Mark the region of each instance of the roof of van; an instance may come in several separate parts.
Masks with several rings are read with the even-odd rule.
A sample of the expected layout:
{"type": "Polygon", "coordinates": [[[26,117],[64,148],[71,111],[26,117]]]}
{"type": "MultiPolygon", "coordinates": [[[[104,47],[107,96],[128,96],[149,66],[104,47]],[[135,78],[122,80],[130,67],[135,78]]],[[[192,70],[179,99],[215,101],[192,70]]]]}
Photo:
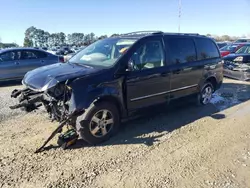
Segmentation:
{"type": "Polygon", "coordinates": [[[194,36],[207,37],[203,35],[199,35],[198,33],[171,33],[159,31],[136,31],[138,32],[134,32],[122,34],[118,36],[114,36],[116,37],[125,38],[129,37],[130,38],[141,38],[146,36],[159,35],[176,35],[180,36],[178,35],[187,36],[194,36]]]}

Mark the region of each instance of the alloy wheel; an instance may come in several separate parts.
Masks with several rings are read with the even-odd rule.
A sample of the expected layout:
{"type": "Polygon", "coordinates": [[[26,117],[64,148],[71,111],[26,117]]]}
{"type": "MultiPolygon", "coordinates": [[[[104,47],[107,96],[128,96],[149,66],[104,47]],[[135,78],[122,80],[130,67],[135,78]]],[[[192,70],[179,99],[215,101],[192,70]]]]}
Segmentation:
{"type": "Polygon", "coordinates": [[[89,125],[89,129],[91,133],[94,137],[103,137],[109,133],[112,129],[114,124],[114,119],[112,114],[109,110],[103,109],[105,110],[101,110],[95,113],[91,120],[89,125]]]}
{"type": "Polygon", "coordinates": [[[211,86],[206,86],[208,87],[205,87],[202,93],[202,103],[204,104],[208,104],[210,101],[212,97],[213,90],[211,86]]]}

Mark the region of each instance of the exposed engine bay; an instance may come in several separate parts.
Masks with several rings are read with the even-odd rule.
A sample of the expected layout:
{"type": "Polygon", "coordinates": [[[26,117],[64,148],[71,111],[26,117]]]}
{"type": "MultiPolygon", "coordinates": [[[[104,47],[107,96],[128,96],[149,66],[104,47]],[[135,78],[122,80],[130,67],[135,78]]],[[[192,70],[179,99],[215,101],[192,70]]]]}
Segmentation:
{"type": "Polygon", "coordinates": [[[15,89],[10,96],[13,98],[18,98],[19,104],[9,107],[12,109],[22,108],[24,111],[30,112],[35,110],[42,106],[44,106],[50,117],[52,121],[56,121],[59,122],[59,126],[54,130],[50,136],[39,149],[36,150],[36,153],[41,152],[44,148],[47,143],[58,133],[62,132],[62,128],[66,125],[70,125],[71,132],[74,131],[72,138],[68,136],[64,144],[61,138],[65,137],[69,133],[62,134],[59,136],[60,144],[64,149],[71,144],[75,143],[77,137],[78,137],[76,132],[74,120],[77,118],[69,114],[69,102],[71,95],[71,88],[67,85],[67,81],[64,83],[60,83],[55,86],[44,91],[36,91],[31,89],[27,87],[25,89],[19,90],[15,89]]]}
{"type": "Polygon", "coordinates": [[[71,95],[71,89],[65,84],[60,83],[53,87],[47,90],[43,91],[36,91],[29,88],[27,88],[20,90],[14,90],[11,95],[12,98],[18,98],[19,104],[9,107],[12,109],[22,108],[28,112],[30,112],[37,109],[41,106],[43,105],[53,121],[55,120],[59,122],[65,120],[68,115],[69,104],[68,103],[69,100],[71,95]]]}

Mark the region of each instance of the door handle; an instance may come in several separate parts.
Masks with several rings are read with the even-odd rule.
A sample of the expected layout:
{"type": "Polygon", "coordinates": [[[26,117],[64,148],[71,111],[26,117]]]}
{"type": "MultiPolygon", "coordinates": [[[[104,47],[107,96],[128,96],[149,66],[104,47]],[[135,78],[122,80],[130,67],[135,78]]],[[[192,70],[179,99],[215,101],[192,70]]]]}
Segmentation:
{"type": "Polygon", "coordinates": [[[203,67],[207,70],[212,70],[216,68],[216,65],[206,65],[203,67]]]}
{"type": "Polygon", "coordinates": [[[19,65],[19,62],[14,62],[15,65],[19,65]]]}
{"type": "Polygon", "coordinates": [[[39,61],[43,64],[44,64],[44,60],[39,61]]]}
{"type": "Polygon", "coordinates": [[[173,73],[174,74],[181,74],[179,73],[183,70],[181,69],[176,69],[178,70],[174,70],[173,73]]]}
{"type": "Polygon", "coordinates": [[[164,72],[160,75],[164,77],[165,77],[169,75],[169,73],[168,72],[164,72]]]}

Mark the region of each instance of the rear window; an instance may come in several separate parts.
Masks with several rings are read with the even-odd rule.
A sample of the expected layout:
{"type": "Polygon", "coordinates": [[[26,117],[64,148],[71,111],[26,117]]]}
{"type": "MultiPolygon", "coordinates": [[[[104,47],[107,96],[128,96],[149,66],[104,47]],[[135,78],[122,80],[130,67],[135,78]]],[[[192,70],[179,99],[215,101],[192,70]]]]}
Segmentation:
{"type": "Polygon", "coordinates": [[[165,41],[168,44],[169,48],[170,63],[172,64],[176,64],[185,63],[196,61],[196,52],[194,42],[192,38],[166,38],[165,41]]]}
{"type": "Polygon", "coordinates": [[[20,59],[37,59],[37,58],[36,54],[32,51],[22,51],[22,53],[20,59]]]}
{"type": "Polygon", "coordinates": [[[0,54],[0,62],[10,61],[14,61],[15,59],[15,53],[11,51],[9,52],[7,52],[0,54]]]}
{"type": "Polygon", "coordinates": [[[215,58],[221,57],[220,56],[218,49],[216,45],[212,40],[204,38],[196,38],[196,42],[197,52],[198,60],[201,60],[215,58]]]}

